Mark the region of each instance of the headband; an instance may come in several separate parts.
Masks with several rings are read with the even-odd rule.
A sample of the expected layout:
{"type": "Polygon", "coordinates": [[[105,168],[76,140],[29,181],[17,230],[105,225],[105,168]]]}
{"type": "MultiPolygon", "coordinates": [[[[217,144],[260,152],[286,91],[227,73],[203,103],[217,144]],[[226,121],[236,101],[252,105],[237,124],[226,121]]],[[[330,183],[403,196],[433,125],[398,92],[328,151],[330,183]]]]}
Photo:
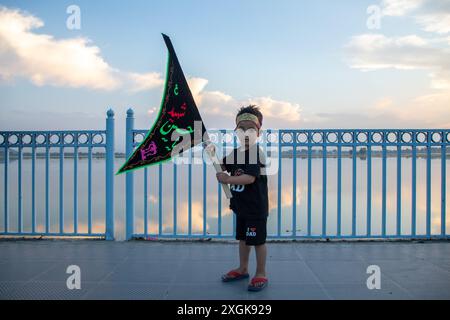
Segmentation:
{"type": "Polygon", "coordinates": [[[257,116],[253,114],[249,113],[244,113],[238,116],[237,115],[236,121],[236,125],[237,125],[242,121],[250,121],[254,122],[258,129],[262,126],[261,125],[257,116]]]}

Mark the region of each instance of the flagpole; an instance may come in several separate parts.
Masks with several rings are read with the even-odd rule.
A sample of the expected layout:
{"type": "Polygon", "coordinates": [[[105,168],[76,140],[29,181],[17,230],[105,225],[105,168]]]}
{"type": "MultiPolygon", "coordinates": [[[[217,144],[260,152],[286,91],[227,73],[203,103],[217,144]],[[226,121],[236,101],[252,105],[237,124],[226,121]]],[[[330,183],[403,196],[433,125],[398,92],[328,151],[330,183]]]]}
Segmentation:
{"type": "MultiPolygon", "coordinates": [[[[208,140],[203,142],[203,146],[206,152],[212,161],[215,169],[217,173],[223,172],[222,168],[216,153],[215,152],[214,148],[209,147],[212,145],[213,146],[215,145],[210,141],[208,140]]],[[[221,182],[222,187],[227,199],[231,199],[232,195],[228,184],[222,183],[221,182]]]]}

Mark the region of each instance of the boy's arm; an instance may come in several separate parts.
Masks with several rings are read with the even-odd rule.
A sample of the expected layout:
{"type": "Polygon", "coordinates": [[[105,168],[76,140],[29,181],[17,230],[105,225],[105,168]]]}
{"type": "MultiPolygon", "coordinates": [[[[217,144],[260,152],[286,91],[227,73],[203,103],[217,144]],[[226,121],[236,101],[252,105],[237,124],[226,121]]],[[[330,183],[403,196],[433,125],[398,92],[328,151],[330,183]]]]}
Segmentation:
{"type": "Polygon", "coordinates": [[[251,175],[245,174],[243,174],[239,176],[229,176],[228,174],[221,172],[223,173],[217,173],[216,175],[219,182],[228,184],[243,185],[251,184],[255,181],[256,177],[251,175]]]}
{"type": "Polygon", "coordinates": [[[256,179],[260,176],[260,164],[258,163],[256,164],[248,164],[244,166],[243,167],[244,174],[242,174],[238,176],[230,176],[224,172],[216,174],[218,181],[222,183],[238,185],[245,185],[254,183],[256,179]]]}
{"type": "Polygon", "coordinates": [[[256,177],[248,174],[243,174],[239,176],[229,176],[228,182],[229,184],[242,185],[251,184],[255,182],[256,177]]]}

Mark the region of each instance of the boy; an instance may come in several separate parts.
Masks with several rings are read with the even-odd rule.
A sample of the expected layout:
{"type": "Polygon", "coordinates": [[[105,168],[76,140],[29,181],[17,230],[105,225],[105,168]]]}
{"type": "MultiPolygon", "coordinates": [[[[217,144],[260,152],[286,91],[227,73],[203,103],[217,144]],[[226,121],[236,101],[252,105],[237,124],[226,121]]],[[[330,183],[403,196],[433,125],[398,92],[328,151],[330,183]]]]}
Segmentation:
{"type": "Polygon", "coordinates": [[[230,189],[233,196],[230,200],[230,207],[236,215],[236,240],[239,240],[239,248],[240,266],[236,269],[230,271],[222,276],[222,281],[227,282],[248,278],[248,264],[251,247],[255,247],[257,264],[256,273],[247,287],[249,291],[259,291],[266,287],[268,283],[265,267],[267,254],[266,243],[268,207],[267,175],[261,173],[261,169],[264,165],[262,156],[260,160],[260,150],[256,141],[260,134],[263,117],[258,107],[251,105],[239,110],[236,117],[236,133],[240,142],[240,147],[233,150],[231,154],[222,159],[222,170],[229,172],[231,176],[224,172],[216,174],[218,181],[222,183],[231,184],[230,189]]]}

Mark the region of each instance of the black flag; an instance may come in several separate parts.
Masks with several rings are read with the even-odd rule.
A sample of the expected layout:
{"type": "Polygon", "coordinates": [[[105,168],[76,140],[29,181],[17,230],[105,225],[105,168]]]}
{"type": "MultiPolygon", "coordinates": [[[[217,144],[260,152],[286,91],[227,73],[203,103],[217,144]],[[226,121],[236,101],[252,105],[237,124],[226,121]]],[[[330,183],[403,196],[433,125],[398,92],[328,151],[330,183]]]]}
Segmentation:
{"type": "Polygon", "coordinates": [[[142,142],[134,151],[117,173],[118,174],[133,170],[147,166],[161,163],[172,158],[172,151],[186,150],[202,142],[202,138],[206,130],[176,55],[170,39],[167,35],[162,34],[168,50],[168,56],[166,78],[163,97],[158,115],[153,126],[148,132],[145,138],[142,142]]]}

